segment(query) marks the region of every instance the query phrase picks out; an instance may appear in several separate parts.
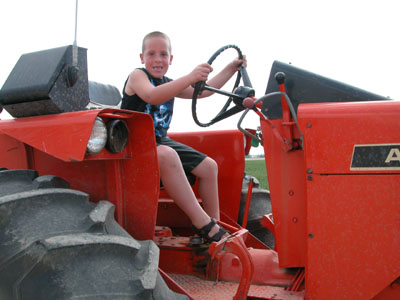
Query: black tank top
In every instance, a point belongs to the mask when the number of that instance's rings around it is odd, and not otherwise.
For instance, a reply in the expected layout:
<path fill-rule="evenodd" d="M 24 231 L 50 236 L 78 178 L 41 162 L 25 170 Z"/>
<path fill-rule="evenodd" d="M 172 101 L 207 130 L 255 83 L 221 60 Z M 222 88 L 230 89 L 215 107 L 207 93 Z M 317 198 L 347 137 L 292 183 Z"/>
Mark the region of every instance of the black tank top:
<path fill-rule="evenodd" d="M 167 131 L 169 128 L 172 117 L 173 112 L 174 98 L 171 99 L 161 104 L 157 105 L 153 105 L 149 104 L 141 99 L 137 94 L 132 95 L 128 95 L 125 93 L 125 89 L 128 79 L 127 79 L 124 85 L 123 91 L 123 96 L 121 104 L 121 109 L 133 110 L 134 111 L 149 113 L 152 117 L 154 122 L 155 134 L 158 137 L 163 137 L 167 135 Z M 152 84 L 156 86 L 172 81 L 173 80 L 165 76 L 161 78 L 155 78 L 150 75 L 145 68 L 140 68 L 140 70 L 144 71 Z"/>

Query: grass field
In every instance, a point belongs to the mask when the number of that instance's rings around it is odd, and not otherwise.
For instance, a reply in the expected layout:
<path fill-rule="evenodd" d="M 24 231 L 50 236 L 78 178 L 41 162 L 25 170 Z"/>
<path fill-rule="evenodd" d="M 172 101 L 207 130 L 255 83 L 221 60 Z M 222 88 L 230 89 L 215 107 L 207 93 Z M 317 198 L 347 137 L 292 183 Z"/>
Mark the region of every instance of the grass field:
<path fill-rule="evenodd" d="M 263 159 L 246 159 L 245 164 L 245 171 L 247 175 L 250 175 L 256 178 L 257 178 L 260 183 L 260 188 L 265 189 L 269 189 L 265 164 L 265 160 Z"/>

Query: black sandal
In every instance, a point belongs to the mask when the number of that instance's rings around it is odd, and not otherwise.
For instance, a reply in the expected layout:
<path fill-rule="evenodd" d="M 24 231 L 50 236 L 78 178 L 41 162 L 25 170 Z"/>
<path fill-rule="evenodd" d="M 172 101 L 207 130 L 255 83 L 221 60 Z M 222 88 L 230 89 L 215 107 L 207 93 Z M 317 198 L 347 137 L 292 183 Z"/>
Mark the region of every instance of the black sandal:
<path fill-rule="evenodd" d="M 209 235 L 210 232 L 217 223 L 217 221 L 213 218 L 211 218 L 211 222 L 199 229 L 198 229 L 194 226 L 192 226 L 195 233 L 202 237 L 203 238 L 208 242 L 218 242 L 225 234 L 229 233 L 229 232 L 225 230 L 222 226 L 218 225 L 219 226 L 219 230 L 214 235 L 210 236 Z"/>

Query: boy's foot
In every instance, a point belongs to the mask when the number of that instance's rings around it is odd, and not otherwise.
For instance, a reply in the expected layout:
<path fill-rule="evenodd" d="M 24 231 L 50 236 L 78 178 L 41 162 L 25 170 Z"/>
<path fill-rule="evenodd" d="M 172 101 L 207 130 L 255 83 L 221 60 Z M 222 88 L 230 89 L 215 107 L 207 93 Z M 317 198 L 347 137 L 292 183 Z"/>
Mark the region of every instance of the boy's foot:
<path fill-rule="evenodd" d="M 213 218 L 211 218 L 211 221 L 200 229 L 198 229 L 193 226 L 193 230 L 200 236 L 204 238 L 207 242 L 217 242 L 223 238 L 225 238 L 229 236 L 229 234 L 224 228 L 217 224 L 217 221 Z"/>

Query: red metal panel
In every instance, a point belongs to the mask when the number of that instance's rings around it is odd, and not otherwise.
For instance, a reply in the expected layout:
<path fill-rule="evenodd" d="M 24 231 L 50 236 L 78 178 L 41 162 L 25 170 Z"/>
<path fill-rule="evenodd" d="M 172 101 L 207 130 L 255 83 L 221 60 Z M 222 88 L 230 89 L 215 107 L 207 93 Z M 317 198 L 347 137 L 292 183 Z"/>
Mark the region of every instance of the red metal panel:
<path fill-rule="evenodd" d="M 299 106 L 298 115 L 300 126 L 305 136 L 306 149 L 307 153 L 307 169 L 311 169 L 314 173 L 327 174 L 359 173 L 364 171 L 350 171 L 350 168 L 354 145 L 367 144 L 375 144 L 400 143 L 400 125 L 399 121 L 400 111 L 400 102 L 396 101 L 380 101 L 378 102 L 325 103 L 313 104 L 303 104 Z"/>
<path fill-rule="evenodd" d="M 261 284 L 275 286 L 290 286 L 294 276 L 285 269 L 278 266 L 279 262 L 278 256 L 276 252 L 272 250 L 248 248 L 254 268 L 254 272 L 250 283 L 257 284 Z M 225 253 L 218 261 L 219 268 L 218 273 L 218 277 L 223 280 L 230 281 L 238 281 L 241 279 L 242 269 L 241 263 L 237 256 Z"/>
<path fill-rule="evenodd" d="M 0 130 L 5 134 L 28 145 L 54 156 L 65 161 L 78 161 L 83 159 L 94 121 L 100 111 L 89 111 L 50 115 L 9 120 L 3 120 L 0 124 Z"/>
<path fill-rule="evenodd" d="M 176 273 L 177 274 L 193 274 L 197 276 L 205 277 L 205 267 L 208 257 L 208 250 L 205 246 L 199 247 L 188 247 L 189 241 L 189 237 L 179 237 L 173 236 L 171 237 L 156 237 L 155 240 L 160 249 L 160 256 L 159 267 L 166 272 Z"/>
<path fill-rule="evenodd" d="M 242 133 L 237 130 L 227 130 L 223 131 L 209 131 L 181 133 L 172 133 L 168 135 L 176 140 L 192 147 L 208 155 L 216 161 L 219 167 L 218 178 L 220 205 L 220 209 L 232 219 L 237 220 L 239 209 L 242 183 L 244 172 L 244 138 Z"/>
<path fill-rule="evenodd" d="M 67 162 L 60 160 L 45 153 L 34 149 L 32 151 L 30 169 L 34 169 L 38 171 L 40 175 L 48 175 L 46 174 L 55 175 L 61 177 L 68 181 L 73 189 L 79 190 L 89 194 L 91 201 L 97 202 L 101 200 L 108 200 L 106 187 L 107 185 L 107 180 L 106 165 L 105 161 L 95 161 Z"/>
<path fill-rule="evenodd" d="M 24 144 L 8 136 L 0 133 L 0 167 L 11 169 L 27 169 L 28 165 L 25 146 Z"/>
<path fill-rule="evenodd" d="M 130 137 L 129 145 L 132 155 L 131 159 L 124 161 L 124 169 L 123 180 L 126 187 L 124 203 L 124 227 L 136 238 L 140 240 L 152 239 L 154 235 L 160 186 L 160 178 L 155 139 L 154 134 L 153 119 L 147 114 L 136 114 L 135 118 L 130 118 L 128 124 L 130 132 Z"/>
<path fill-rule="evenodd" d="M 168 274 L 179 284 L 196 300 L 232 300 L 238 288 L 238 283 L 222 281 L 209 281 L 192 275 Z M 288 291 L 281 287 L 260 285 L 251 285 L 247 299 L 261 300 L 259 299 L 290 300 L 304 300 L 304 292 L 298 292 Z"/>
<path fill-rule="evenodd" d="M 117 222 L 124 227 L 124 221 L 123 223 L 124 216 L 124 212 L 125 206 L 124 208 L 125 190 L 125 185 L 123 177 L 124 173 L 124 169 L 123 160 L 107 160 L 105 169 L 107 176 L 107 187 L 108 200 L 115 204 L 115 213 Z"/>
<path fill-rule="evenodd" d="M 108 117 L 112 116 L 115 118 L 128 118 L 133 116 L 134 112 L 111 109 L 106 109 L 102 110 L 91 110 L 49 115 L 8 120 L 2 120 L 0 123 L 0 132 L 39 150 L 65 161 L 79 161 L 83 159 L 85 155 L 87 143 L 90 136 L 95 118 L 100 114 L 106 115 Z"/>
<path fill-rule="evenodd" d="M 399 281 L 397 280 L 389 286 L 376 296 L 371 300 L 396 300 L 400 299 L 400 288 Z"/>
<path fill-rule="evenodd" d="M 270 124 L 265 121 L 261 121 L 264 144 L 265 158 L 269 184 L 272 209 L 274 224 L 274 229 L 276 248 L 279 254 L 279 263 L 281 267 L 303 267 L 305 264 L 305 258 L 306 214 L 305 177 L 304 154 L 302 149 L 287 152 L 283 149 L 281 141 L 277 139 Z M 280 132 L 284 132 L 280 124 L 281 120 L 273 120 L 273 126 Z"/>
<path fill-rule="evenodd" d="M 159 174 L 152 118 L 146 114 L 107 109 L 109 110 L 61 114 L 54 116 L 36 117 L 15 120 L 7 125 L 16 125 L 17 131 L 5 126 L 1 129 L 24 141 L 29 141 L 34 147 L 29 147 L 29 163 L 28 168 L 36 169 L 40 175 L 50 174 L 59 176 L 70 182 L 71 188 L 80 190 L 89 194 L 91 201 L 109 200 L 116 205 L 116 218 L 127 230 L 131 234 L 138 239 L 152 239 L 154 234 L 159 188 Z M 79 132 L 90 133 L 94 119 L 99 113 L 106 118 L 124 118 L 130 133 L 130 138 L 125 151 L 118 154 L 112 154 L 105 151 L 95 156 L 83 156 L 86 150 L 87 138 Z M 57 124 L 54 128 L 45 123 L 54 119 Z M 70 161 L 69 149 L 74 153 L 75 161 Z M 45 138 L 45 143 L 39 144 L 41 138 Z M 10 169 L 14 169 L 19 165 L 10 165 Z M 69 135 L 72 126 L 73 133 Z M 48 136 L 46 130 L 51 130 Z M 23 133 L 25 129 L 27 138 Z M 50 137 L 55 137 L 54 141 Z"/>
<path fill-rule="evenodd" d="M 399 193 L 400 175 L 336 175 L 314 176 L 307 184 L 307 194 L 308 198 L 307 207 L 308 219 L 307 234 L 306 299 L 343 299 L 360 300 L 370 299 L 400 276 L 400 200 Z"/>
<path fill-rule="evenodd" d="M 399 171 L 394 168 L 365 168 L 361 170 L 350 169 L 355 145 L 365 145 L 400 144 L 399 125 L 400 103 L 395 101 L 383 102 L 332 103 L 304 104 L 299 106 L 298 119 L 305 138 L 305 149 L 307 176 L 307 258 L 306 273 L 307 299 L 335 299 L 339 294 L 341 299 L 370 299 L 382 291 L 387 299 L 395 299 L 398 292 L 388 287 L 400 274 L 400 255 L 398 250 L 400 245 L 400 198 L 398 192 L 400 181 Z M 375 159 L 373 155 L 363 157 L 367 162 Z"/>

